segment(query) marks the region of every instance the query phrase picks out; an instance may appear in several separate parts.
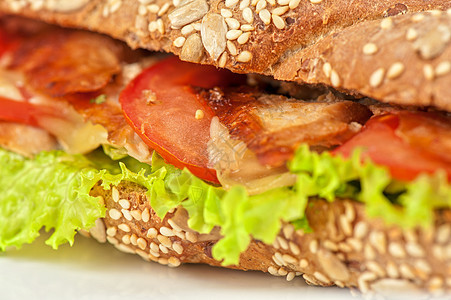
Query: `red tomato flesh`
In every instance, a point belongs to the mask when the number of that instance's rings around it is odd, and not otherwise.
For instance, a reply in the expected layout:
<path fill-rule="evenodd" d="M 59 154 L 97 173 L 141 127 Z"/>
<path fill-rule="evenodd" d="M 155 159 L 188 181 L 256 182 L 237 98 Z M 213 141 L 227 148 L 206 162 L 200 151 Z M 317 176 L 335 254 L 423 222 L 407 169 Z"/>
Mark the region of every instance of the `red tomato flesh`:
<path fill-rule="evenodd" d="M 414 128 L 413 132 L 421 131 L 423 137 L 436 140 L 444 137 L 436 134 L 439 129 L 435 123 L 436 119 L 435 114 L 423 113 L 401 112 L 402 113 L 385 115 L 376 117 L 367 122 L 363 130 L 333 152 L 341 154 L 345 157 L 349 157 L 354 150 L 359 147 L 364 149 L 362 154 L 363 159 L 370 158 L 374 163 L 388 167 L 389 170 L 393 177 L 399 180 L 410 181 L 414 179 L 421 173 L 434 173 L 440 169 L 444 169 L 451 179 L 451 161 L 444 159 L 442 155 L 438 155 L 437 153 L 446 149 L 437 149 L 431 148 L 431 143 L 426 143 L 418 137 L 409 132 Z M 441 127 L 449 127 L 449 124 L 441 123 Z"/>
<path fill-rule="evenodd" d="M 194 88 L 212 88 L 218 86 L 224 87 L 236 83 L 245 82 L 245 76 L 237 75 L 225 70 L 218 70 L 213 67 L 183 62 L 175 57 L 171 57 L 145 70 L 124 89 L 120 96 L 120 102 L 126 118 L 130 124 L 147 145 L 154 149 L 169 163 L 181 169 L 186 168 L 199 178 L 212 182 L 218 183 L 216 171 L 208 167 L 207 143 L 210 137 L 210 124 L 214 114 Z M 203 111 L 203 117 L 196 119 L 195 115 L 198 110 Z"/>

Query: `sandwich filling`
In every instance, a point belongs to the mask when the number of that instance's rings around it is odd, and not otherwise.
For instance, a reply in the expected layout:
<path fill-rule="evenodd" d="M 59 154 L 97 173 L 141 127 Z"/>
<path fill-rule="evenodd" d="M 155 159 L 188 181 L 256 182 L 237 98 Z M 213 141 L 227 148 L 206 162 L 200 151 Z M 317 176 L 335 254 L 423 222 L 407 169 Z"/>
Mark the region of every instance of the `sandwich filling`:
<path fill-rule="evenodd" d="M 451 188 L 448 182 L 451 174 L 451 120 L 445 113 L 423 109 L 389 107 L 368 99 L 353 99 L 328 92 L 308 97 L 294 97 L 297 85 L 285 90 L 279 83 L 183 62 L 175 58 L 163 58 L 133 51 L 106 37 L 79 31 L 67 31 L 41 25 L 28 32 L 14 26 L 14 21 L 5 21 L 0 28 L 0 135 L 0 191 L 0 249 L 32 242 L 43 228 L 55 230 L 47 243 L 55 248 L 66 242 L 72 243 L 76 231 L 94 226 L 95 220 L 106 215 L 102 199 L 90 196 L 89 192 L 99 182 L 106 190 L 126 180 L 147 187 L 149 201 L 160 219 L 171 209 L 181 206 L 189 212 L 188 226 L 204 234 L 219 226 L 222 238 L 213 248 L 213 257 L 228 265 L 236 264 L 252 238 L 272 243 L 284 222 L 291 222 L 297 229 L 310 230 L 304 213 L 310 198 L 319 197 L 331 201 L 337 198 L 346 198 L 365 203 L 367 214 L 404 227 L 427 226 L 433 224 L 435 210 L 451 208 Z"/>

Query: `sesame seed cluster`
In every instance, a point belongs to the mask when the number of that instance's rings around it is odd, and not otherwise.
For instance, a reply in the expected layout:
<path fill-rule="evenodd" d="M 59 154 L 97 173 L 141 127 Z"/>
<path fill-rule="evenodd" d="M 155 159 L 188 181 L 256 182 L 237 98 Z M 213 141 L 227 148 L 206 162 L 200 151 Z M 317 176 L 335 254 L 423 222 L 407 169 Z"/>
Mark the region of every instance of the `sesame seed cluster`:
<path fill-rule="evenodd" d="M 355 287 L 368 294 L 392 288 L 405 291 L 426 290 L 436 295 L 451 292 L 451 212 L 447 211 L 437 216 L 436 226 L 428 229 L 421 228 L 403 229 L 399 227 L 386 225 L 380 220 L 367 218 L 362 204 L 348 200 L 338 200 L 332 203 L 321 200 L 314 200 L 307 210 L 307 216 L 314 232 L 308 233 L 296 229 L 290 224 L 285 224 L 271 246 L 258 241 L 253 241 L 246 252 L 242 253 L 239 269 L 263 271 L 275 276 L 281 276 L 290 281 L 299 276 L 309 284 L 326 286 Z M 91 229 L 91 235 L 101 242 L 108 241 L 121 251 L 140 255 L 145 260 L 176 267 L 183 263 L 203 263 L 219 266 L 220 262 L 214 260 L 211 254 L 211 248 L 220 238 L 219 229 L 215 229 L 208 235 L 196 233 L 187 226 L 187 212 L 181 208 L 170 211 L 164 220 L 160 219 L 149 205 L 145 189 L 130 183 L 123 183 L 107 192 L 99 187 L 94 189 L 94 195 L 102 196 L 108 209 L 105 220 L 98 220 L 96 228 Z"/>

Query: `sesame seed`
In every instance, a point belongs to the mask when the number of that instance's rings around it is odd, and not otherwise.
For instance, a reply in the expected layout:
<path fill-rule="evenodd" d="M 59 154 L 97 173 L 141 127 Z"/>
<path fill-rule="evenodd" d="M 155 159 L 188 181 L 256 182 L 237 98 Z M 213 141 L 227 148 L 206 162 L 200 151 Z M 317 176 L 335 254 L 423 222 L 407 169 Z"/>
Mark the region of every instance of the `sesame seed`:
<path fill-rule="evenodd" d="M 284 14 L 288 11 L 289 7 L 290 6 L 280 6 L 272 10 L 272 14 L 274 15 L 278 15 L 279 16 Z"/>
<path fill-rule="evenodd" d="M 150 22 L 148 26 L 148 30 L 151 32 L 155 32 L 157 29 L 157 22 L 155 21 L 151 21 L 153 22 Z"/>
<path fill-rule="evenodd" d="M 130 232 L 130 227 L 126 224 L 119 224 L 118 227 L 119 229 L 125 232 Z"/>
<path fill-rule="evenodd" d="M 119 192 L 116 187 L 113 186 L 112 189 L 112 197 L 113 201 L 117 203 L 119 200 Z"/>
<path fill-rule="evenodd" d="M 284 276 L 288 274 L 288 272 L 283 268 L 279 268 L 278 272 L 279 276 Z"/>
<path fill-rule="evenodd" d="M 150 259 L 147 253 L 139 249 L 137 249 L 136 251 L 136 255 L 137 254 L 143 259 L 147 261 L 151 260 Z"/>
<path fill-rule="evenodd" d="M 280 262 L 281 262 L 282 265 L 285 266 L 287 265 L 287 261 L 285 261 L 284 257 L 285 256 L 280 253 L 281 252 L 276 252 L 274 255 L 275 258 Z"/>
<path fill-rule="evenodd" d="M 287 5 L 289 4 L 290 0 L 277 0 L 277 3 L 282 6 Z"/>
<path fill-rule="evenodd" d="M 260 11 L 259 14 L 260 19 L 262 20 L 265 25 L 269 25 L 271 22 L 271 16 L 270 12 L 266 9 L 264 9 Z"/>
<path fill-rule="evenodd" d="M 235 29 L 235 30 L 240 28 L 240 23 L 237 19 L 231 18 L 226 18 L 225 21 L 227 24 L 230 30 L 231 29 Z"/>
<path fill-rule="evenodd" d="M 192 232 L 186 232 L 186 239 L 192 243 L 196 243 L 198 239 L 197 236 L 197 234 Z"/>
<path fill-rule="evenodd" d="M 160 253 L 158 252 L 156 252 L 152 250 L 149 251 L 149 252 L 152 256 L 157 258 L 160 257 Z"/>
<path fill-rule="evenodd" d="M 132 219 L 132 215 L 131 217 L 130 211 L 129 211 L 125 209 L 121 209 L 121 211 L 125 219 L 128 219 L 126 220 L 131 221 Z"/>
<path fill-rule="evenodd" d="M 353 206 L 351 202 L 347 201 L 344 202 L 345 211 L 345 215 L 349 222 L 353 222 L 355 218 L 355 211 Z"/>
<path fill-rule="evenodd" d="M 384 79 L 385 73 L 385 69 L 383 68 L 378 68 L 377 70 L 373 72 L 373 73 L 370 77 L 369 83 L 371 87 L 375 88 L 380 86 L 382 83 Z"/>
<path fill-rule="evenodd" d="M 277 239 L 277 236 L 276 238 L 273 242 L 273 244 L 272 244 L 274 248 L 279 249 L 280 249 L 280 245 Z"/>
<path fill-rule="evenodd" d="M 175 232 L 177 237 L 178 237 L 182 240 L 186 240 L 186 237 L 184 232 Z"/>
<path fill-rule="evenodd" d="M 369 236 L 370 243 L 380 252 L 378 253 L 385 254 L 386 252 L 386 244 L 387 246 L 386 238 L 384 233 L 379 231 L 373 231 L 375 232 L 371 232 Z"/>
<path fill-rule="evenodd" d="M 157 28 L 160 33 L 160 34 L 164 34 L 165 32 L 164 24 L 162 20 L 163 19 L 158 19 L 157 22 Z"/>
<path fill-rule="evenodd" d="M 364 54 L 369 55 L 375 54 L 378 50 L 378 48 L 376 44 L 372 43 L 368 43 L 364 45 L 362 49 Z"/>
<path fill-rule="evenodd" d="M 373 261 L 368 261 L 366 265 L 369 271 L 374 272 L 376 274 L 380 277 L 385 277 L 385 275 L 386 275 L 384 270 L 377 262 Z"/>
<path fill-rule="evenodd" d="M 145 208 L 141 215 L 142 221 L 147 222 L 150 220 L 150 213 L 148 208 Z"/>
<path fill-rule="evenodd" d="M 160 10 L 158 12 L 158 16 L 160 16 L 160 17 L 164 15 L 168 10 L 170 6 L 170 4 L 171 3 L 168 2 L 164 3 Z"/>
<path fill-rule="evenodd" d="M 282 255 L 283 261 L 284 261 L 289 264 L 296 264 L 298 263 L 297 259 L 287 254 L 283 254 L 285 255 Z"/>
<path fill-rule="evenodd" d="M 256 13 L 259 13 L 262 9 L 266 8 L 267 4 L 266 0 L 260 0 L 257 2 L 256 9 Z"/>
<path fill-rule="evenodd" d="M 175 257 L 171 257 L 168 259 L 168 263 L 170 267 L 177 267 L 181 265 L 181 263 L 179 259 Z"/>
<path fill-rule="evenodd" d="M 372 260 L 376 258 L 376 254 L 374 249 L 368 244 L 367 243 L 364 247 L 364 257 L 368 260 Z"/>
<path fill-rule="evenodd" d="M 352 250 L 351 246 L 344 242 L 342 242 L 338 244 L 339 251 L 340 249 L 342 252 L 346 252 L 347 253 L 352 251 Z"/>
<path fill-rule="evenodd" d="M 220 57 L 218 62 L 218 66 L 221 68 L 224 68 L 227 62 L 227 60 L 228 56 L 226 52 L 224 52 Z"/>
<path fill-rule="evenodd" d="M 132 245 L 137 246 L 137 242 L 138 238 L 136 234 L 132 234 L 130 237 L 130 241 Z"/>
<path fill-rule="evenodd" d="M 312 252 L 314 255 L 318 250 L 318 241 L 316 240 L 312 240 L 309 245 L 309 249 L 311 253 Z"/>
<path fill-rule="evenodd" d="M 322 0 L 310 0 L 310 2 L 314 4 L 318 4 L 322 2 Z"/>
<path fill-rule="evenodd" d="M 414 40 L 418 37 L 418 33 L 416 29 L 412 28 L 409 28 L 407 31 L 406 35 L 406 39 L 409 41 L 413 41 Z"/>
<path fill-rule="evenodd" d="M 272 17 L 273 24 L 277 27 L 276 28 L 280 29 L 280 30 L 285 28 L 285 22 L 280 16 L 276 15 L 273 14 Z"/>
<path fill-rule="evenodd" d="M 237 56 L 236 60 L 239 62 L 249 62 L 252 58 L 252 54 L 248 51 L 244 51 L 242 52 Z"/>
<path fill-rule="evenodd" d="M 267 268 L 268 273 L 269 273 L 274 276 L 278 276 L 278 271 L 275 267 L 271 266 Z"/>
<path fill-rule="evenodd" d="M 320 281 L 327 284 L 330 283 L 330 280 L 323 274 L 317 271 L 313 273 L 313 276 L 319 280 Z"/>
<path fill-rule="evenodd" d="M 160 242 L 160 243 L 169 248 L 173 245 L 172 244 L 171 240 L 167 237 L 162 235 L 158 235 L 157 238 Z"/>
<path fill-rule="evenodd" d="M 231 10 L 227 9 L 221 9 L 221 15 L 225 18 L 231 18 L 233 15 Z"/>
<path fill-rule="evenodd" d="M 311 284 L 314 285 L 318 285 L 318 284 L 317 280 L 313 277 L 307 274 L 303 274 L 302 276 L 306 282 Z"/>
<path fill-rule="evenodd" d="M 242 16 L 245 21 L 249 23 L 253 23 L 254 17 L 252 10 L 248 7 L 244 8 L 242 12 Z"/>
<path fill-rule="evenodd" d="M 246 32 L 247 31 L 252 31 L 256 29 L 251 25 L 247 24 L 242 24 L 240 28 L 241 30 Z"/>
<path fill-rule="evenodd" d="M 276 0 L 266 0 L 270 5 L 275 6 L 276 4 Z"/>
<path fill-rule="evenodd" d="M 115 245 L 119 243 L 117 239 L 113 237 L 109 236 L 107 236 L 107 241 L 112 244 Z"/>
<path fill-rule="evenodd" d="M 182 27 L 181 31 L 182 35 L 186 36 L 187 35 L 191 34 L 194 30 L 194 29 L 193 25 L 189 24 Z"/>
<path fill-rule="evenodd" d="M 282 249 L 286 250 L 290 249 L 289 248 L 288 242 L 285 239 L 280 236 L 277 236 L 276 238 L 278 242 Z"/>
<path fill-rule="evenodd" d="M 154 13 L 156 14 L 160 9 L 160 7 L 158 5 L 154 4 L 150 5 L 147 8 L 149 12 Z"/>
<path fill-rule="evenodd" d="M 451 235 L 451 226 L 448 224 L 443 224 L 437 228 L 436 235 L 436 241 L 440 244 L 445 244 L 449 239 Z"/>
<path fill-rule="evenodd" d="M 291 251 L 294 255 L 299 255 L 301 253 L 300 249 L 295 243 L 291 242 L 289 243 L 289 247 Z"/>
<path fill-rule="evenodd" d="M 280 253 L 276 252 L 272 257 L 273 261 L 279 266 L 284 266 L 284 262 Z"/>
<path fill-rule="evenodd" d="M 129 209 L 130 207 L 130 202 L 128 200 L 122 199 L 118 201 L 120 202 L 119 203 L 121 207 L 125 209 Z"/>
<path fill-rule="evenodd" d="M 184 249 L 180 242 L 177 242 L 173 243 L 172 247 L 175 252 L 180 255 L 183 253 Z"/>
<path fill-rule="evenodd" d="M 295 272 L 289 272 L 286 278 L 287 281 L 292 281 L 295 277 Z"/>
<path fill-rule="evenodd" d="M 380 25 L 381 29 L 386 29 L 384 30 L 392 29 L 393 27 L 393 22 L 392 18 L 388 17 L 390 18 L 386 18 L 381 21 Z"/>
<path fill-rule="evenodd" d="M 290 0 L 289 3 L 290 10 L 291 9 L 293 9 L 297 8 L 300 3 L 300 0 Z"/>
<path fill-rule="evenodd" d="M 368 225 L 365 223 L 361 221 L 355 225 L 354 232 L 354 237 L 358 239 L 361 239 L 366 236 L 366 235 L 368 231 Z"/>
<path fill-rule="evenodd" d="M 145 249 L 147 246 L 147 242 L 146 240 L 142 238 L 138 238 L 137 243 L 138 247 L 142 249 L 142 250 L 146 250 Z"/>
<path fill-rule="evenodd" d="M 402 258 L 404 258 L 406 255 L 405 251 L 401 244 L 399 243 L 393 242 L 389 244 L 388 250 L 391 255 L 395 257 Z"/>
<path fill-rule="evenodd" d="M 393 64 L 392 64 L 387 73 L 387 78 L 389 79 L 393 79 L 397 78 L 404 72 L 405 68 L 403 63 L 401 62 L 397 62 Z"/>
<path fill-rule="evenodd" d="M 151 250 L 157 253 L 158 253 L 160 248 L 159 247 L 156 243 L 152 242 L 151 242 L 150 246 L 149 246 Z"/>
<path fill-rule="evenodd" d="M 106 231 L 106 233 L 107 235 L 112 237 L 116 235 L 117 233 L 117 228 L 115 227 L 109 227 Z"/>
<path fill-rule="evenodd" d="M 193 26 L 196 31 L 200 31 L 201 29 L 201 23 L 192 23 Z"/>
<path fill-rule="evenodd" d="M 155 0 L 139 0 L 137 1 L 141 4 L 147 5 L 153 2 Z"/>
<path fill-rule="evenodd" d="M 330 78 L 331 74 L 332 68 L 330 63 L 326 62 L 325 64 L 324 62 L 322 69 L 324 73 L 327 78 Z"/>
<path fill-rule="evenodd" d="M 240 3 L 240 7 L 239 5 L 240 10 L 243 10 L 250 5 L 250 0 L 242 0 Z"/>
<path fill-rule="evenodd" d="M 415 276 L 410 268 L 407 264 L 402 264 L 399 269 L 400 273 L 401 273 L 402 277 L 409 279 L 411 279 L 415 278 Z"/>
<path fill-rule="evenodd" d="M 410 242 L 406 244 L 406 250 L 409 255 L 415 257 L 424 257 L 425 253 L 423 249 L 421 248 L 419 244 Z"/>
<path fill-rule="evenodd" d="M 160 251 L 165 254 L 169 253 L 169 252 L 168 248 L 161 244 L 159 246 Z"/>
<path fill-rule="evenodd" d="M 367 281 L 371 281 L 376 279 L 378 277 L 373 273 L 369 272 L 365 272 L 358 278 L 357 283 L 358 281 L 358 286 L 362 293 L 367 293 L 369 289 Z"/>
<path fill-rule="evenodd" d="M 399 277 L 399 273 L 397 268 L 395 264 L 391 261 L 387 263 L 386 267 L 387 275 L 391 278 L 397 278 Z"/>
<path fill-rule="evenodd" d="M 116 208 L 115 210 L 114 208 L 109 210 L 109 215 L 113 220 L 117 220 L 121 218 L 122 216 L 121 212 L 119 212 Z"/>
<path fill-rule="evenodd" d="M 425 64 L 423 68 L 423 73 L 426 79 L 429 80 L 433 80 L 435 76 L 433 66 L 429 64 Z"/>
<path fill-rule="evenodd" d="M 424 259 L 420 259 L 415 261 L 414 266 L 416 269 L 424 273 L 425 274 L 429 274 L 433 271 L 432 270 L 428 263 Z"/>
<path fill-rule="evenodd" d="M 417 242 L 417 236 L 414 230 L 412 229 L 404 229 L 403 232 L 404 237 L 406 241 L 414 243 L 415 242 Z"/>
<path fill-rule="evenodd" d="M 181 0 L 174 0 L 172 1 L 174 6 L 177 7 L 180 5 Z"/>
<path fill-rule="evenodd" d="M 127 245 L 131 243 L 130 239 L 130 235 L 125 235 L 123 236 L 122 237 L 122 241 L 124 244 L 128 244 Z"/>
<path fill-rule="evenodd" d="M 148 14 L 147 13 L 147 7 L 144 5 L 140 5 L 138 8 L 138 14 L 143 16 L 144 15 Z"/>
<path fill-rule="evenodd" d="M 451 63 L 448 61 L 443 61 L 436 66 L 435 70 L 435 74 L 437 77 L 446 75 L 447 74 L 451 71 Z"/>
<path fill-rule="evenodd" d="M 348 238 L 346 242 L 356 251 L 359 252 L 362 250 L 363 246 L 362 242 L 358 239 L 354 238 Z"/>
<path fill-rule="evenodd" d="M 168 259 L 164 258 L 160 258 L 158 259 L 158 263 L 159 263 L 163 265 L 167 265 L 168 263 Z"/>
<path fill-rule="evenodd" d="M 339 220 L 340 226 L 343 231 L 344 234 L 348 236 L 351 236 L 352 234 L 352 228 L 351 224 L 347 218 L 346 215 L 340 215 Z M 331 80 L 333 83 L 334 74 L 334 70 L 332 70 L 331 76 Z M 333 86 L 337 86 L 339 85 L 335 85 Z"/>
<path fill-rule="evenodd" d="M 174 46 L 179 48 L 183 46 L 186 40 L 186 38 L 182 36 L 181 36 L 177 38 L 176 38 L 173 43 Z"/>
<path fill-rule="evenodd" d="M 338 74 L 335 70 L 332 69 L 330 72 L 330 78 L 332 86 L 337 87 L 339 87 L 341 83 L 341 80 Z"/>
<path fill-rule="evenodd" d="M 158 230 L 157 232 L 156 228 L 150 228 L 148 231 L 146 236 L 149 238 L 155 238 L 158 234 Z"/>
<path fill-rule="evenodd" d="M 230 54 L 234 56 L 237 55 L 237 49 L 233 42 L 229 41 L 227 41 L 227 48 Z"/>
<path fill-rule="evenodd" d="M 436 276 L 432 278 L 431 278 L 428 284 L 428 288 L 430 291 L 434 291 L 438 289 L 441 289 L 443 286 L 444 281 L 443 280 L 441 277 Z"/>
<path fill-rule="evenodd" d="M 307 268 L 309 264 L 307 260 L 305 259 L 301 259 L 299 265 L 301 269 L 303 269 Z"/>
<path fill-rule="evenodd" d="M 142 215 L 140 211 L 138 210 L 132 210 L 130 213 L 135 220 L 140 221 L 142 220 Z"/>
<path fill-rule="evenodd" d="M 326 249 L 333 251 L 337 251 L 338 249 L 338 248 L 337 244 L 329 240 L 325 240 L 323 244 Z"/>
<path fill-rule="evenodd" d="M 135 250 L 128 246 L 123 244 L 118 244 L 114 246 L 116 247 L 116 248 L 121 251 L 126 253 L 135 254 Z"/>
<path fill-rule="evenodd" d="M 172 229 L 178 232 L 181 232 L 182 230 L 182 228 L 177 225 L 172 219 L 169 219 L 168 221 L 169 225 L 173 228 Z"/>
<path fill-rule="evenodd" d="M 170 237 L 175 236 L 174 232 L 170 229 L 171 228 L 165 227 L 164 226 L 160 228 L 160 233 L 165 236 L 168 237 Z"/>
<path fill-rule="evenodd" d="M 226 35 L 226 38 L 229 40 L 236 40 L 242 33 L 242 31 L 240 30 L 229 30 Z"/>
<path fill-rule="evenodd" d="M 229 8 L 234 6 L 240 1 L 238 0 L 226 0 L 225 2 L 225 6 Z"/>

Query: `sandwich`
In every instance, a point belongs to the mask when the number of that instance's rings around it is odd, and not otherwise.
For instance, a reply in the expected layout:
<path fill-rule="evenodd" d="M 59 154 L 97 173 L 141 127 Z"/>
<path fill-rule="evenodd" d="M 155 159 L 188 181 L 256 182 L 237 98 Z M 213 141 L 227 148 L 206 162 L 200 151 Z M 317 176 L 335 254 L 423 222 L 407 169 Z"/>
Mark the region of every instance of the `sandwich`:
<path fill-rule="evenodd" d="M 202 0 L 17 1 L 7 0 L 0 3 L 0 195 L 0 250 L 33 242 L 42 228 L 53 231 L 46 243 L 54 248 L 66 242 L 72 244 L 77 231 L 139 257 L 175 268 L 183 263 L 200 263 L 244 270 L 258 270 L 291 280 L 300 275 L 308 284 L 357 288 L 365 294 L 393 287 L 449 294 L 451 287 L 451 137 L 451 93 L 448 87 L 451 77 L 451 7 L 450 1 L 368 1 L 230 0 L 213 2 Z M 152 53 L 146 50 L 169 52 L 176 56 Z"/>

